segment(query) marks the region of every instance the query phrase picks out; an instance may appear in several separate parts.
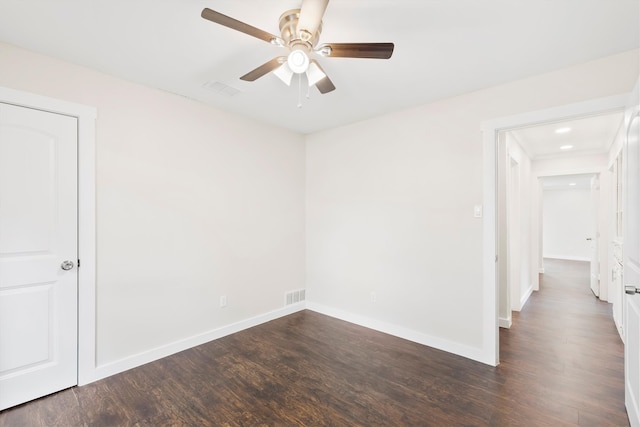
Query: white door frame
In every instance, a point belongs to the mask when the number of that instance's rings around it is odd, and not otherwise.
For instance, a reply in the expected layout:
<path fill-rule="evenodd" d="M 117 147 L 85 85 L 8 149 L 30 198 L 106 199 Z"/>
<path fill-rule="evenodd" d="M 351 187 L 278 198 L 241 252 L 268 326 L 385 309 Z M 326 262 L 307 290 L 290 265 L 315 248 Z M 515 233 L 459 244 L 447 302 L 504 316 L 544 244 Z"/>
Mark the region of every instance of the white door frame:
<path fill-rule="evenodd" d="M 603 179 L 602 174 L 608 169 L 605 167 L 601 168 L 591 167 L 581 167 L 577 168 L 560 168 L 548 170 L 537 171 L 532 174 L 532 180 L 536 185 L 536 191 L 532 193 L 532 211 L 542 213 L 542 186 L 541 179 L 551 177 L 573 175 L 580 175 L 591 174 Z M 535 274 L 531 277 L 534 291 L 539 290 L 539 278 L 538 273 L 544 273 L 542 244 L 543 226 L 543 221 L 541 216 L 532 222 L 532 236 L 533 240 L 532 257 L 532 270 Z M 608 233 L 602 233 L 603 240 L 608 240 Z M 598 231 L 602 232 L 601 225 L 599 216 L 598 223 Z M 608 263 L 603 263 L 602 269 L 608 270 Z M 598 255 L 602 260 L 602 252 L 599 248 Z"/>
<path fill-rule="evenodd" d="M 527 113 L 490 120 L 482 123 L 483 141 L 483 202 L 484 208 L 483 233 L 483 332 L 482 361 L 495 366 L 499 364 L 499 293 L 496 268 L 497 264 L 497 226 L 496 219 L 497 183 L 497 150 L 499 132 L 520 127 L 538 125 L 550 122 L 600 114 L 615 110 L 623 110 L 629 94 L 623 94 L 609 97 L 535 111 Z"/>
<path fill-rule="evenodd" d="M 78 118 L 78 256 L 81 263 L 78 269 L 78 385 L 88 384 L 96 379 L 96 339 L 96 261 L 95 156 L 95 121 L 97 117 L 96 108 L 68 102 L 3 87 L 0 87 L 0 102 L 74 117 Z"/>
<path fill-rule="evenodd" d="M 505 219 L 507 222 L 507 256 L 506 263 L 508 275 L 507 276 L 507 290 L 509 293 L 509 302 L 510 304 L 508 308 L 511 312 L 521 310 L 521 274 L 523 262 L 528 261 L 522 259 L 521 252 L 521 248 L 523 237 L 521 231 L 521 211 L 522 207 L 521 194 L 522 189 L 521 170 L 521 159 L 513 156 L 515 155 L 507 148 L 507 158 L 508 162 L 507 167 L 507 191 L 506 198 L 507 214 Z M 509 319 L 511 323 L 512 318 L 510 314 Z"/>

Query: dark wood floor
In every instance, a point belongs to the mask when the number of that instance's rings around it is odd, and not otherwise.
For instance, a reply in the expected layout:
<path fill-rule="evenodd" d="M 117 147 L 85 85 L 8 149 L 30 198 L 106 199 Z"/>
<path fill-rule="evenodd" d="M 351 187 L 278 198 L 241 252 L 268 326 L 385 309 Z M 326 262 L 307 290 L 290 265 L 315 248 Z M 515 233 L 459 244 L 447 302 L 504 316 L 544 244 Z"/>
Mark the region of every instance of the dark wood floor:
<path fill-rule="evenodd" d="M 623 348 L 611 318 L 611 306 L 595 299 L 587 286 L 588 265 L 584 263 L 548 261 L 540 292 L 535 293 L 521 313 L 515 315 L 513 329 L 501 331 L 501 365 L 495 368 L 308 311 L 301 312 L 183 352 L 86 386 L 73 388 L 0 413 L 0 426 L 387 426 L 560 426 L 565 425 L 628 426 L 623 400 Z"/>

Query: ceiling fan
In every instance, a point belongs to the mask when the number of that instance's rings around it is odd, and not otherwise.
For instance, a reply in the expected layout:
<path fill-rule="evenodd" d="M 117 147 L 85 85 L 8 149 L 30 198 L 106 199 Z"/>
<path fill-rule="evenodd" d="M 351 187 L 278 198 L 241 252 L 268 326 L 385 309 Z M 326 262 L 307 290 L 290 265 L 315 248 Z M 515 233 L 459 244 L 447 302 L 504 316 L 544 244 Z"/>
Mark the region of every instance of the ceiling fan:
<path fill-rule="evenodd" d="M 313 57 L 313 53 L 325 57 L 389 59 L 393 53 L 394 43 L 331 43 L 318 45 L 319 40 L 322 29 L 322 19 L 328 4 L 329 0 L 303 0 L 300 9 L 294 9 L 284 12 L 279 19 L 279 25 L 281 36 L 277 36 L 230 17 L 208 8 L 203 9 L 201 14 L 203 18 L 275 45 L 287 48 L 289 52 L 287 56 L 276 57 L 239 78 L 245 81 L 254 81 L 270 72 L 272 72 L 286 84 L 290 85 L 294 75 L 306 75 L 309 87 L 315 85 L 322 94 L 333 91 L 335 87 L 318 62 Z"/>

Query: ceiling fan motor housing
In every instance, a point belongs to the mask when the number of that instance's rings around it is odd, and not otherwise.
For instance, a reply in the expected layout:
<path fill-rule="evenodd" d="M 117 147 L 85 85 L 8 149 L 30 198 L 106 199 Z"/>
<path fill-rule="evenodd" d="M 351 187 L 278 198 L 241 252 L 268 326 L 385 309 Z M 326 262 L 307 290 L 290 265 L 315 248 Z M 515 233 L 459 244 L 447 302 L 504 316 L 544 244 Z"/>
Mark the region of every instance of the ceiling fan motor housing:
<path fill-rule="evenodd" d="M 292 48 L 297 45 L 302 44 L 306 45 L 307 51 L 311 51 L 317 44 L 322 30 L 322 23 L 321 21 L 314 35 L 313 34 L 303 29 L 298 29 L 298 23 L 300 15 L 300 9 L 293 9 L 285 12 L 280 16 L 279 25 L 281 36 L 288 46 Z"/>

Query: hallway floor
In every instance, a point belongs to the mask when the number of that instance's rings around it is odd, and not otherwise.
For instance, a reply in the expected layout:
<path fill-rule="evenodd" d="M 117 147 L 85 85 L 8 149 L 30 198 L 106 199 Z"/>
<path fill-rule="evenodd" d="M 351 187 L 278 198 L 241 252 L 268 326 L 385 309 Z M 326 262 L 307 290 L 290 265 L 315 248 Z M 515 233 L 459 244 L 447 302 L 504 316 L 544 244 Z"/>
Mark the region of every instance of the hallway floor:
<path fill-rule="evenodd" d="M 589 287 L 589 262 L 545 259 L 545 273 L 540 275 L 540 291 L 534 292 L 521 312 L 514 312 L 512 329 L 500 329 L 501 363 L 499 368 L 511 372 L 507 383 L 515 396 L 526 396 L 527 406 L 540 409 L 560 419 L 582 425 L 605 426 L 629 426 L 624 403 L 624 348 L 613 321 L 611 305 L 596 298 Z"/>

